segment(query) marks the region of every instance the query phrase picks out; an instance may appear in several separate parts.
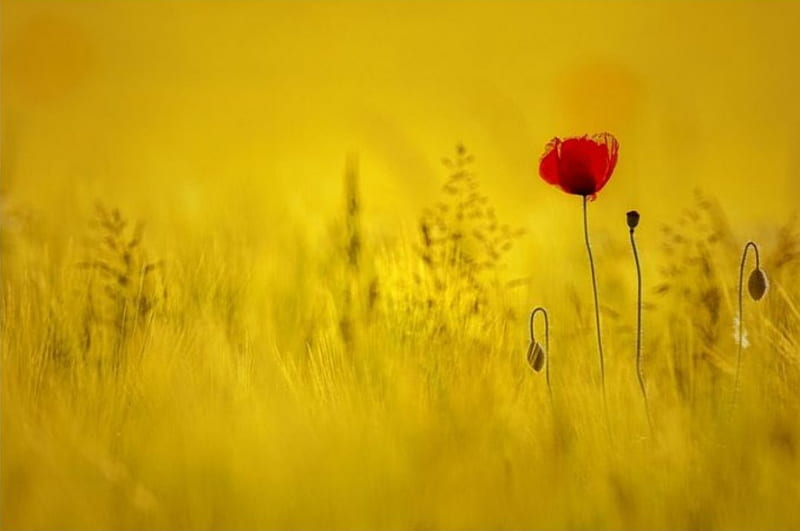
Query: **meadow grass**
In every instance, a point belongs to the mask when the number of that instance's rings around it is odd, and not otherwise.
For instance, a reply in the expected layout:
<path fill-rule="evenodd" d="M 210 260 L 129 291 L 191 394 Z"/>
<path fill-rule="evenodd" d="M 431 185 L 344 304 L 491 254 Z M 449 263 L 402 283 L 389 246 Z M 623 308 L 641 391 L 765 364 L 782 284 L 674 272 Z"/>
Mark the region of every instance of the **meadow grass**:
<path fill-rule="evenodd" d="M 724 414 L 733 392 L 737 353 L 735 318 L 739 246 L 712 199 L 701 195 L 663 234 L 663 249 L 642 259 L 662 266 L 656 278 L 646 278 L 642 352 L 653 426 L 650 432 L 635 369 L 636 296 L 629 253 L 595 244 L 603 300 L 608 416 L 606 420 L 593 340 L 592 305 L 585 276 L 563 278 L 563 295 L 544 301 L 538 286 L 506 279 L 501 260 L 511 245 L 526 245 L 524 234 L 502 225 L 470 170 L 471 158 L 459 147 L 440 204 L 423 213 L 415 231 L 395 238 L 373 238 L 364 228 L 355 158 L 347 168 L 342 213 L 323 242 L 290 235 L 265 249 L 240 244 L 235 232 L 190 237 L 177 226 L 161 228 L 172 244 L 149 246 L 147 233 L 111 207 L 82 213 L 96 225 L 53 224 L 37 233 L 23 223 L 2 233 L 0 512 L 3 529 L 83 528 L 518 529 L 543 528 L 800 528 L 800 384 L 800 283 L 796 282 L 798 240 L 793 223 L 783 227 L 763 249 L 762 266 L 770 277 L 770 294 L 757 305 L 746 299 L 748 349 L 744 349 L 738 405 L 732 416 Z M 551 321 L 548 362 L 552 387 L 526 363 L 530 309 L 546 302 Z M 620 215 L 619 240 L 627 239 Z"/>

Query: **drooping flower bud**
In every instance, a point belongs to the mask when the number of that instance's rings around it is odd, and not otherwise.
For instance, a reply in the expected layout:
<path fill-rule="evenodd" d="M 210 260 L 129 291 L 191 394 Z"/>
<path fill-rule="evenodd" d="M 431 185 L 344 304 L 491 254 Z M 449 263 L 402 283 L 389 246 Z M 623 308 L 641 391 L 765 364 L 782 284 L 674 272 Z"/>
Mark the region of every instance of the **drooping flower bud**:
<path fill-rule="evenodd" d="M 748 281 L 748 290 L 753 300 L 756 301 L 760 300 L 766 294 L 768 287 L 768 281 L 766 276 L 762 269 L 756 267 L 750 275 Z"/>
<path fill-rule="evenodd" d="M 527 358 L 529 364 L 535 372 L 540 372 L 544 366 L 545 362 L 545 351 L 537 341 L 530 341 Z"/>
<path fill-rule="evenodd" d="M 637 210 L 633 210 L 626 213 L 627 223 L 628 227 L 632 230 L 638 226 L 640 215 Z"/>

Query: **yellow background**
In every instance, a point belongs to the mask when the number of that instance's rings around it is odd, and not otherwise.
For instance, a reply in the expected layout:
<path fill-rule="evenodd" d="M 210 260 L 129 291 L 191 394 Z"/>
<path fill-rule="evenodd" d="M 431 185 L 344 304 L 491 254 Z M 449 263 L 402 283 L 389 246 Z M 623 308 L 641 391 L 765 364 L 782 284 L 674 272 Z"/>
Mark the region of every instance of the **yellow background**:
<path fill-rule="evenodd" d="M 799 529 L 800 469 L 800 288 L 798 223 L 786 223 L 797 202 L 800 167 L 800 2 L 265 2 L 3 2 L 2 10 L 0 225 L 0 528 L 152 529 L 444 529 L 460 528 Z M 549 138 L 605 131 L 617 135 L 621 148 L 617 171 L 589 209 L 601 312 L 593 311 L 579 200 L 540 180 L 537 162 Z M 496 267 L 485 244 L 490 215 L 452 214 L 464 194 L 445 197 L 451 216 L 422 254 L 417 227 L 422 209 L 438 200 L 448 172 L 441 162 L 461 140 L 476 157 L 475 170 L 501 222 L 526 230 Z M 737 294 L 741 248 L 749 238 L 758 242 L 771 288 L 759 303 Z M 527 367 L 529 310 L 543 304 L 552 316 L 552 350 L 544 340 L 553 381 Z M 637 384 L 637 287 L 624 218 L 631 207 L 643 212 L 637 235 L 643 268 L 642 395 Z M 359 155 L 358 197 L 364 212 L 344 211 L 346 154 Z M 600 386 L 594 317 L 602 317 L 607 375 Z M 732 231 L 711 204 L 697 206 L 695 187 L 721 204 Z M 141 242 L 132 221 L 148 225 Z"/>
<path fill-rule="evenodd" d="M 800 47 L 800 4 L 793 2 L 333 2 L 5 2 L 2 11 L 2 186 L 46 209 L 50 201 L 107 199 L 152 219 L 158 211 L 201 217 L 210 205 L 231 215 L 260 208 L 281 220 L 322 221 L 339 206 L 345 153 L 360 153 L 367 217 L 373 230 L 390 231 L 413 221 L 426 196 L 436 191 L 446 175 L 439 161 L 460 140 L 477 155 L 479 173 L 494 199 L 518 226 L 542 226 L 554 215 L 579 206 L 547 187 L 537 176 L 537 160 L 548 138 L 607 130 L 618 136 L 621 147 L 619 168 L 600 199 L 609 206 L 596 212 L 620 224 L 621 209 L 638 208 L 646 212 L 643 227 L 668 220 L 696 186 L 717 197 L 736 223 L 778 221 L 794 206 L 800 174 L 800 74 L 795 57 Z M 161 192 L 131 206 L 141 186 Z"/>

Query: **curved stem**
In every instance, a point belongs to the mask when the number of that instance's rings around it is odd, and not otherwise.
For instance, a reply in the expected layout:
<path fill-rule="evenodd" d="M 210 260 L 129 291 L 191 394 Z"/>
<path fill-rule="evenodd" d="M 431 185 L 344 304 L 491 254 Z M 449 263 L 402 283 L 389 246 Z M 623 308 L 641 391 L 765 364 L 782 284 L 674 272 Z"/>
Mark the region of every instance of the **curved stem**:
<path fill-rule="evenodd" d="M 600 315 L 595 267 L 589 238 L 588 225 L 587 205 L 588 201 L 588 196 L 583 196 L 583 214 L 585 242 L 587 250 L 590 265 L 592 281 L 594 300 L 597 339 L 599 356 L 601 381 L 604 404 L 607 410 L 606 399 L 605 372 L 600 323 Z"/>
<path fill-rule="evenodd" d="M 643 397 L 648 424 L 652 433 L 652 424 L 642 365 L 641 341 L 642 337 L 642 280 L 640 262 L 634 235 L 634 229 L 630 228 L 630 238 L 635 264 L 637 276 L 637 319 L 636 352 L 636 371 L 639 384 Z"/>
<path fill-rule="evenodd" d="M 549 392 L 550 392 L 552 396 L 552 391 L 550 377 L 550 364 L 549 321 L 548 313 L 544 307 L 535 307 L 530 314 L 530 321 L 529 325 L 530 333 L 530 340 L 531 342 L 535 341 L 535 336 L 534 321 L 537 313 L 541 313 L 544 319 L 545 327 L 545 362 L 546 380 Z"/>
<path fill-rule="evenodd" d="M 734 390 L 731 409 L 735 408 L 739 389 L 741 364 L 743 345 L 744 324 L 743 319 L 743 293 L 744 271 L 748 251 L 751 247 L 755 253 L 756 263 L 756 269 L 760 268 L 760 259 L 758 245 L 752 241 L 748 241 L 744 247 L 741 259 L 739 273 L 738 296 L 738 330 L 737 361 Z"/>

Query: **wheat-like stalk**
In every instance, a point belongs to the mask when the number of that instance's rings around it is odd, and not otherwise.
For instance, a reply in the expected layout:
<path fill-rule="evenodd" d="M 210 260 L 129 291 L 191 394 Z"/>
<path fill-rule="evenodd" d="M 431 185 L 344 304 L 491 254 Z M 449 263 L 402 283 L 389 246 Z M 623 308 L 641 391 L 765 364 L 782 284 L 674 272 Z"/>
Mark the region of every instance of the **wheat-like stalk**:
<path fill-rule="evenodd" d="M 94 272 L 98 277 L 90 277 L 88 287 L 88 303 L 84 327 L 84 350 L 91 348 L 93 331 L 97 324 L 110 330 L 115 344 L 112 365 L 116 373 L 123 362 L 124 348 L 129 338 L 137 333 L 143 323 L 149 323 L 156 307 L 166 296 L 166 289 L 155 277 L 162 266 L 161 261 L 149 261 L 142 245 L 144 226 L 140 223 L 131 226 L 118 209 L 109 209 L 98 203 L 96 207 L 96 216 L 91 225 L 95 230 L 95 236 L 91 243 L 88 259 L 79 263 L 79 267 Z"/>

